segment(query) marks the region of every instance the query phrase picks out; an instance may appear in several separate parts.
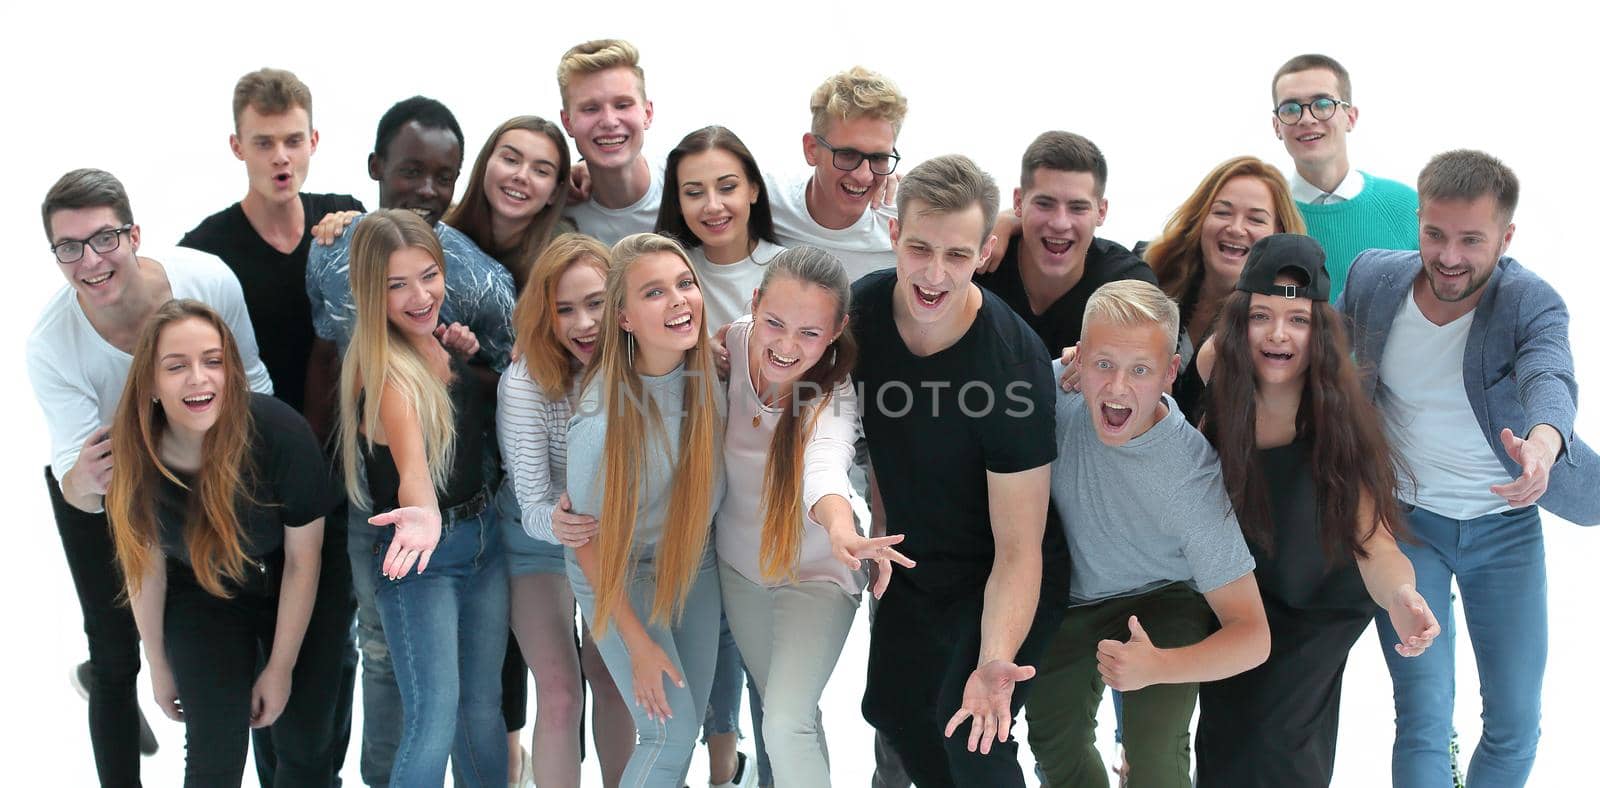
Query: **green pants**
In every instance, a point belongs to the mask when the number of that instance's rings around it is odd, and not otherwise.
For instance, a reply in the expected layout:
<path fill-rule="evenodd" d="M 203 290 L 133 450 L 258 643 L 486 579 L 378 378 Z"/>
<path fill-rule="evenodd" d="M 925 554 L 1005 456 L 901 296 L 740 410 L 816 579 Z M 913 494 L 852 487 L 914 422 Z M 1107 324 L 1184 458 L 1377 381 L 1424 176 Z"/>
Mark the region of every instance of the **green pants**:
<path fill-rule="evenodd" d="M 1105 685 L 1098 671 L 1097 648 L 1101 639 L 1129 640 L 1128 618 L 1135 614 L 1157 648 L 1171 648 L 1195 644 L 1216 629 L 1216 620 L 1203 597 L 1179 582 L 1143 594 L 1070 608 L 1042 661 L 1026 706 L 1028 742 L 1050 788 L 1107 788 L 1108 774 L 1095 746 L 1097 715 Z M 1130 766 L 1129 787 L 1190 788 L 1190 726 L 1196 704 L 1197 684 L 1154 685 L 1123 695 L 1123 742 Z"/>

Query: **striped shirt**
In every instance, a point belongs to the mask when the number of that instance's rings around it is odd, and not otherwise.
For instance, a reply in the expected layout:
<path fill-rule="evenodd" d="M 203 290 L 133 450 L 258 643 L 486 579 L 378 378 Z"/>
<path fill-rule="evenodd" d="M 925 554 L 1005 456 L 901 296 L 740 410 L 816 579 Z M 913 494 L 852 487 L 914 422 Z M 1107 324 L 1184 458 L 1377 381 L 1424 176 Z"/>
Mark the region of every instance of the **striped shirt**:
<path fill-rule="evenodd" d="M 522 514 L 522 527 L 530 537 L 559 545 L 553 531 L 552 514 L 566 488 L 567 425 L 573 411 L 567 396 L 552 401 L 529 375 L 525 359 L 518 359 L 501 376 L 498 388 L 497 429 L 507 481 L 511 483 Z"/>

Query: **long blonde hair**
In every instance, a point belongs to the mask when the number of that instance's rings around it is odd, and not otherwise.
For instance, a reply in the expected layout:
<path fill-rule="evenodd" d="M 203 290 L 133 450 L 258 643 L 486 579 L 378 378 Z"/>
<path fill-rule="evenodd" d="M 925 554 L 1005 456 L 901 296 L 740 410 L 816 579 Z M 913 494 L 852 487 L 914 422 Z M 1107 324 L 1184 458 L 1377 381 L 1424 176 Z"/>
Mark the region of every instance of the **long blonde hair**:
<path fill-rule="evenodd" d="M 610 266 L 611 250 L 593 237 L 577 233 L 569 233 L 552 241 L 531 267 L 515 308 L 513 323 L 516 337 L 516 347 L 525 362 L 530 378 L 550 400 L 566 397 L 575 378 L 572 356 L 555 336 L 556 291 L 561 279 L 572 266 L 589 265 L 605 277 Z"/>
<path fill-rule="evenodd" d="M 360 428 L 367 424 L 366 447 L 372 449 L 371 431 L 378 424 L 381 399 L 386 386 L 394 386 L 419 419 L 430 476 L 436 489 L 445 488 L 453 465 L 455 444 L 454 411 L 445 382 L 431 371 L 422 355 L 390 324 L 387 313 L 387 275 L 391 255 L 402 248 L 419 248 L 428 252 L 438 264 L 443 277 L 446 263 L 441 245 L 431 227 L 413 212 L 402 210 L 379 210 L 365 217 L 355 228 L 351 241 L 349 259 L 350 284 L 356 315 L 351 341 L 344 358 L 340 384 L 340 414 L 339 435 L 345 485 L 350 500 L 365 509 L 372 504 L 360 475 Z"/>
<path fill-rule="evenodd" d="M 681 258 L 699 283 L 684 249 L 672 239 L 651 233 L 629 235 L 614 246 L 606 284 L 606 306 L 596 355 L 584 372 L 583 386 L 599 385 L 607 417 L 602 467 L 604 484 L 597 544 L 601 557 L 592 628 L 596 635 L 603 634 L 616 605 L 629 603 L 626 591 L 633 571 L 631 559 L 638 511 L 641 462 L 649 442 L 663 434 L 661 415 L 646 391 L 628 348 L 629 338 L 619 324 L 620 313 L 627 298 L 627 274 L 636 262 L 647 255 L 665 253 Z M 685 353 L 684 404 L 686 415 L 681 431 L 665 525 L 655 551 L 656 589 L 649 621 L 676 620 L 697 576 L 709 532 L 712 509 L 711 492 L 715 483 L 722 446 L 713 386 L 718 384 L 703 319 L 699 319 L 697 344 Z"/>
<path fill-rule="evenodd" d="M 246 377 L 234 337 L 218 314 L 203 303 L 186 299 L 169 301 L 160 307 L 141 332 L 111 430 L 114 471 L 106 495 L 106 506 L 115 552 L 130 594 L 138 594 L 143 578 L 161 552 L 161 529 L 154 509 L 159 474 L 191 493 L 182 533 L 196 580 L 206 592 L 223 599 L 231 596 L 223 580 L 242 581 L 248 556 L 237 513 L 238 504 L 249 501 L 246 482 L 254 473 L 248 451 L 253 429 Z M 164 407 L 154 400 L 158 342 L 164 329 L 173 324 L 190 319 L 203 321 L 215 329 L 221 340 L 224 373 L 217 420 L 202 439 L 202 463 L 193 489 L 161 461 L 158 447 L 167 422 Z"/>

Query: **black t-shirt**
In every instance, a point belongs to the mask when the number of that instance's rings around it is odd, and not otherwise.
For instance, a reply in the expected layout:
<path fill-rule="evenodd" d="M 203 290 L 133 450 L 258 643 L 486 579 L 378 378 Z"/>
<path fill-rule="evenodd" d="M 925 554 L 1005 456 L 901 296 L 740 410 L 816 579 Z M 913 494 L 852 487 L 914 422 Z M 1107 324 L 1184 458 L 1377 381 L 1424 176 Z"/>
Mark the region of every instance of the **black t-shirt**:
<path fill-rule="evenodd" d="M 240 282 L 262 359 L 273 382 L 275 394 L 300 412 L 304 412 L 307 370 L 311 347 L 315 336 L 305 282 L 306 264 L 311 241 L 310 230 L 328 213 L 348 210 L 365 211 L 361 203 L 349 195 L 300 193 L 304 208 L 306 231 L 299 245 L 287 255 L 270 246 L 252 227 L 238 202 L 207 218 L 182 238 L 178 244 L 218 256 L 235 274 Z"/>
<path fill-rule="evenodd" d="M 1157 285 L 1156 276 L 1147 264 L 1121 245 L 1104 238 L 1093 238 L 1084 262 L 1083 275 L 1078 284 L 1046 308 L 1042 314 L 1033 314 L 1021 276 L 1019 251 L 1022 244 L 1020 237 L 1010 244 L 1000 265 L 995 271 L 974 277 L 975 282 L 999 296 L 1041 338 L 1052 357 L 1059 355 L 1063 348 L 1075 345 L 1080 337 L 1085 306 L 1092 293 L 1106 283 L 1128 279 L 1136 279 Z"/>
<path fill-rule="evenodd" d="M 986 471 L 1011 474 L 1049 464 L 1056 457 L 1054 387 L 1049 358 L 1040 340 L 1007 305 L 987 293 L 971 327 L 954 345 L 927 357 L 915 356 L 905 345 L 893 320 L 895 270 L 869 273 L 854 284 L 851 326 L 861 348 L 854 376 L 861 389 L 860 405 L 867 443 L 889 527 L 907 536 L 899 549 L 919 562 L 918 569 L 896 574 L 895 582 L 940 595 L 980 592 L 994 560 L 995 548 L 990 518 Z M 1046 582 L 1066 577 L 1065 535 L 1048 505 L 1044 549 Z"/>
<path fill-rule="evenodd" d="M 1344 610 L 1369 618 L 1376 609 L 1352 556 L 1342 556 L 1330 567 L 1321 546 L 1320 504 L 1313 475 L 1308 439 L 1298 438 L 1289 445 L 1257 451 L 1257 459 L 1268 492 L 1272 522 L 1273 543 L 1271 556 L 1251 540 L 1246 540 L 1257 564 L 1255 572 L 1262 594 L 1288 608 L 1306 610 Z"/>
<path fill-rule="evenodd" d="M 249 406 L 253 423 L 247 453 L 250 462 L 244 480 L 249 497 L 236 506 L 243 548 L 253 560 L 277 553 L 283 546 L 283 527 L 300 527 L 328 514 L 342 498 L 331 478 L 321 449 L 306 420 L 285 403 L 265 394 L 251 393 Z M 163 552 L 188 566 L 189 554 L 183 535 L 190 505 L 199 506 L 199 498 L 163 477 L 157 491 L 156 514 L 160 527 Z M 193 475 L 178 473 L 178 477 L 193 490 L 198 480 Z"/>
<path fill-rule="evenodd" d="M 493 440 L 494 422 L 495 390 L 482 379 L 477 367 L 452 357 L 451 367 L 454 377 L 448 389 L 454 411 L 455 437 L 454 463 L 445 490 L 436 490 L 439 507 L 445 509 L 467 501 L 475 494 L 483 490 L 488 480 L 485 473 L 485 453 Z M 399 474 L 388 445 L 372 444 L 370 451 L 363 437 L 361 444 L 364 450 L 369 494 L 373 512 L 385 512 L 398 508 Z"/>

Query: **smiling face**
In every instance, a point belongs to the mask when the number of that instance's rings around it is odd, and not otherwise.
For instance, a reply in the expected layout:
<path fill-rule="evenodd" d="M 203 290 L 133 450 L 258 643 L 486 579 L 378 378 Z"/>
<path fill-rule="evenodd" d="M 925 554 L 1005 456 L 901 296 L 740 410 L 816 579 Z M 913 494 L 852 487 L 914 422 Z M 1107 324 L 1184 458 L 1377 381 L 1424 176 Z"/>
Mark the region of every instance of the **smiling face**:
<path fill-rule="evenodd" d="M 1206 278 L 1230 286 L 1237 280 L 1252 245 L 1261 238 L 1280 231 L 1270 188 L 1261 178 L 1240 175 L 1230 179 L 1219 191 L 1202 223 L 1200 240 Z"/>
<path fill-rule="evenodd" d="M 619 326 L 633 334 L 641 358 L 635 365 L 648 374 L 664 374 L 681 362 L 683 353 L 696 346 L 702 333 L 702 298 L 694 273 L 686 260 L 671 252 L 654 252 L 642 256 L 631 265 L 625 276 L 623 303 L 619 315 Z"/>
<path fill-rule="evenodd" d="M 1251 295 L 1247 326 L 1247 338 L 1251 351 L 1258 386 L 1301 382 L 1309 364 L 1312 314 L 1312 302 L 1305 298 L 1290 299 L 1281 296 L 1256 293 Z M 1298 281 L 1291 277 L 1279 277 L 1274 284 L 1293 285 Z"/>
<path fill-rule="evenodd" d="M 484 170 L 484 192 L 492 212 L 498 218 L 513 226 L 525 226 L 554 200 L 561 156 L 548 136 L 525 129 L 511 129 L 502 133 Z"/>
<path fill-rule="evenodd" d="M 582 365 L 588 365 L 596 347 L 605 304 L 605 276 L 597 266 L 585 259 L 571 263 L 557 281 L 554 296 L 554 317 L 552 325 L 557 341 Z"/>
<path fill-rule="evenodd" d="M 839 295 L 825 288 L 787 276 L 774 275 L 764 290 L 757 290 L 753 303 L 753 322 L 749 344 L 749 367 L 758 380 L 769 387 L 787 388 L 813 367 L 843 330 L 847 318 L 841 319 Z"/>
<path fill-rule="evenodd" d="M 1299 121 L 1294 124 L 1285 124 L 1273 116 L 1274 131 L 1283 141 L 1287 152 L 1301 170 L 1343 160 L 1346 156 L 1346 134 L 1353 130 L 1358 114 L 1356 108 L 1339 106 L 1328 120 L 1318 120 L 1303 106 Z M 1286 74 L 1279 78 L 1275 86 L 1275 105 L 1290 101 L 1307 104 L 1319 98 L 1349 100 L 1340 93 L 1337 76 L 1330 70 L 1319 68 Z"/>
<path fill-rule="evenodd" d="M 307 176 L 310 158 L 317 148 L 318 135 L 310 126 L 309 113 L 298 105 L 282 113 L 266 115 L 260 113 L 253 105 L 248 105 L 240 114 L 237 133 L 230 137 L 230 146 L 235 156 L 245 163 L 251 192 L 269 204 L 281 204 L 297 198 Z"/>
<path fill-rule="evenodd" d="M 677 166 L 678 194 L 683 220 L 704 246 L 708 257 L 719 263 L 737 262 L 750 255 L 749 219 L 751 207 L 759 197 L 759 186 L 752 181 L 741 160 L 730 152 L 717 147 L 703 152 L 684 156 Z"/>
<path fill-rule="evenodd" d="M 84 241 L 82 258 L 72 263 L 58 265 L 69 284 L 75 291 L 81 304 L 90 308 L 103 308 L 117 303 L 139 275 L 137 259 L 140 231 L 137 224 L 119 237 L 116 248 L 102 255 L 89 246 L 88 239 L 102 232 L 111 231 L 124 225 L 112 207 L 59 209 L 50 216 L 50 242 L 52 246 L 71 240 Z"/>
<path fill-rule="evenodd" d="M 1145 433 L 1166 415 L 1167 410 L 1162 401 L 1163 391 L 1176 379 L 1180 357 L 1173 352 L 1174 342 L 1158 324 L 1148 323 L 1122 326 L 1103 319 L 1089 321 L 1078 345 L 1078 361 L 1081 368 L 1080 385 L 1098 437 L 1107 446 L 1120 446 Z"/>
<path fill-rule="evenodd" d="M 1055 279 L 1081 272 L 1095 231 L 1105 220 L 1107 203 L 1096 191 L 1095 176 L 1089 172 L 1074 172 L 1038 167 L 1033 172 L 1032 185 L 1025 191 L 1019 188 L 1014 195 L 1014 204 L 1021 216 L 1023 257 L 1047 277 Z"/>
<path fill-rule="evenodd" d="M 961 211 L 933 214 L 921 200 L 912 200 L 897 220 L 891 221 L 891 239 L 896 252 L 896 316 L 907 315 L 914 322 L 925 326 L 960 319 L 976 268 L 992 249 L 996 239 L 991 235 L 985 238 L 983 207 L 976 202 Z"/>
<path fill-rule="evenodd" d="M 1424 201 L 1419 212 L 1420 226 L 1420 247 L 1424 273 L 1433 297 L 1441 302 L 1459 304 L 1470 308 L 1481 296 L 1482 289 L 1492 275 L 1500 258 L 1509 246 L 1515 226 L 1504 221 L 1494 196 L 1486 194 L 1472 200 L 1452 199 L 1432 199 Z"/>
<path fill-rule="evenodd" d="M 171 430 L 202 435 L 216 423 L 221 408 L 225 406 L 226 372 L 222 338 L 214 326 L 200 318 L 188 318 L 171 323 L 163 328 L 156 344 L 156 366 L 154 388 Z"/>
<path fill-rule="evenodd" d="M 451 203 L 462 162 L 461 142 L 450 129 L 425 127 L 416 121 L 410 121 L 400 128 L 381 157 L 376 155 L 369 158 L 369 175 L 379 182 L 379 208 L 410 210 L 425 219 L 430 226 L 437 223 Z"/>
<path fill-rule="evenodd" d="M 567 85 L 561 117 L 562 124 L 573 140 L 581 156 L 591 168 L 616 170 L 632 165 L 642 149 L 644 134 L 653 120 L 653 104 L 644 98 L 638 77 L 630 67 L 619 66 L 593 73 L 573 76 Z"/>
<path fill-rule="evenodd" d="M 445 282 L 439 263 L 426 248 L 406 246 L 391 253 L 388 263 L 386 283 L 387 291 L 386 314 L 390 324 L 404 335 L 414 340 L 430 337 L 440 321 L 439 311 L 445 296 Z"/>
<path fill-rule="evenodd" d="M 813 168 L 812 185 L 807 195 L 817 201 L 817 220 L 848 224 L 858 219 L 869 206 L 872 198 L 887 176 L 873 174 L 869 161 L 864 158 L 856 168 L 850 171 L 842 171 L 834 166 L 832 153 L 811 133 L 804 136 L 803 146 L 807 164 Z M 833 119 L 825 136 L 827 144 L 836 149 L 849 148 L 867 155 L 893 153 L 896 137 L 893 124 L 886 120 L 863 117 L 846 119 Z"/>

